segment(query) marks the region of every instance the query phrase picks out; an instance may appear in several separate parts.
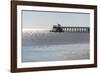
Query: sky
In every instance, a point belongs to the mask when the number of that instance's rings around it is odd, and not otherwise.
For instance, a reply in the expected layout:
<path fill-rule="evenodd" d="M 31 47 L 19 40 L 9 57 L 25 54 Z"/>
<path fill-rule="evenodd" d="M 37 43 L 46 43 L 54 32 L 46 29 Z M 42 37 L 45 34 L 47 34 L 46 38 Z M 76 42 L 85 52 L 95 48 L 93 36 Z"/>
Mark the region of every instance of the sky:
<path fill-rule="evenodd" d="M 51 29 L 53 25 L 61 24 L 61 26 L 73 26 L 82 27 L 86 27 L 90 26 L 90 14 L 88 13 L 78 13 L 64 12 L 55 12 L 51 11 L 53 12 L 41 11 L 36 11 L 32 10 L 30 11 L 24 10 L 23 9 L 21 14 L 22 16 L 22 28 L 25 29 L 31 29 L 29 28 L 34 29 Z"/>

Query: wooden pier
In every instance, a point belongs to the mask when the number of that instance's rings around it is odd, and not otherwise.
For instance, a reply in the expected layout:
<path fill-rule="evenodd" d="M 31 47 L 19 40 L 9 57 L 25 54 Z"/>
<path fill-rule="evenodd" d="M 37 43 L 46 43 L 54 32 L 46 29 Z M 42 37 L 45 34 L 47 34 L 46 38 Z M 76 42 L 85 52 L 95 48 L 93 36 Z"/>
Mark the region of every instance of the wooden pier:
<path fill-rule="evenodd" d="M 64 32 L 89 32 L 90 31 L 89 27 L 61 27 Z"/>
<path fill-rule="evenodd" d="M 57 26 L 53 26 L 53 30 L 52 28 L 51 32 L 90 32 L 90 28 L 88 27 L 67 27 Z"/>

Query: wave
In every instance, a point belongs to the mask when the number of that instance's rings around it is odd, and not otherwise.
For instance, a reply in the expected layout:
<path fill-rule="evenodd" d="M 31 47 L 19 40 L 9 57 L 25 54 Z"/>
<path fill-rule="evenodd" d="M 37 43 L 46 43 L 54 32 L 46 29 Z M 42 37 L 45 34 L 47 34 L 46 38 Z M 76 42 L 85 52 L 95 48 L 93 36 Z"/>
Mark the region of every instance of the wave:
<path fill-rule="evenodd" d="M 75 33 L 61 32 L 62 33 L 58 32 L 49 32 L 49 30 L 34 30 L 30 29 L 28 30 L 24 30 L 22 33 L 22 45 L 25 46 L 36 46 L 51 45 L 55 45 L 68 44 L 83 43 L 89 43 L 89 33 L 83 33 L 73 32 Z"/>

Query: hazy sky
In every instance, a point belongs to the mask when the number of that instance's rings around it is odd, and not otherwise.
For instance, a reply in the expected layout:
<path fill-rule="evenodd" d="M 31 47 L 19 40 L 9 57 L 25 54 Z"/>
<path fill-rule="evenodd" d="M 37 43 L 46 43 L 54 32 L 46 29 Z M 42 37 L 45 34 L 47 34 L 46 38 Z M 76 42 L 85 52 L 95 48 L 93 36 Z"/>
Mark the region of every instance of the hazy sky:
<path fill-rule="evenodd" d="M 22 27 L 26 29 L 32 28 L 37 29 L 51 29 L 53 25 L 60 24 L 63 26 L 84 26 L 82 27 L 86 26 L 89 26 L 90 24 L 90 14 L 86 13 L 70 13 L 64 12 L 66 13 L 62 12 L 51 12 L 37 11 L 27 11 L 23 10 L 22 13 Z"/>

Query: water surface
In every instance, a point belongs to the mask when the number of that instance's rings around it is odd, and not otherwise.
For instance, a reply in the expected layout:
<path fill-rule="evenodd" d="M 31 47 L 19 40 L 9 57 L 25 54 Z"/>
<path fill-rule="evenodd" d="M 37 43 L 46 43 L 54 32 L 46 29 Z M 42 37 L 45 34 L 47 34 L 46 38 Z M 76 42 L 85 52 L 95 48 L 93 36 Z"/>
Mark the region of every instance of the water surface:
<path fill-rule="evenodd" d="M 34 31 L 30 30 L 32 31 L 23 31 L 22 34 L 22 62 L 34 62 L 49 61 L 56 61 L 71 60 L 76 60 L 89 59 L 90 57 L 90 48 L 89 35 L 90 37 L 89 33 L 83 32 L 85 33 L 79 32 L 60 32 L 62 33 L 57 32 L 41 31 Z"/>

